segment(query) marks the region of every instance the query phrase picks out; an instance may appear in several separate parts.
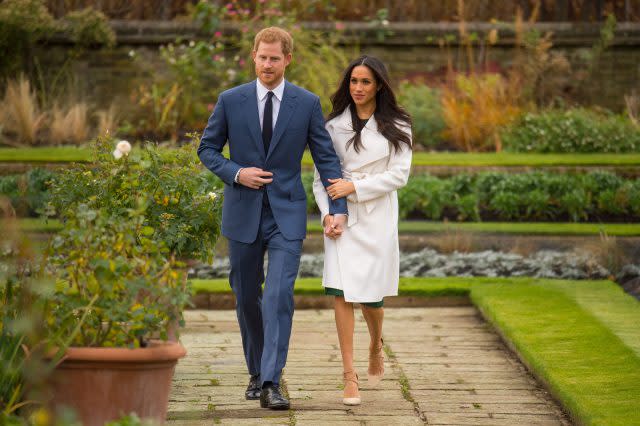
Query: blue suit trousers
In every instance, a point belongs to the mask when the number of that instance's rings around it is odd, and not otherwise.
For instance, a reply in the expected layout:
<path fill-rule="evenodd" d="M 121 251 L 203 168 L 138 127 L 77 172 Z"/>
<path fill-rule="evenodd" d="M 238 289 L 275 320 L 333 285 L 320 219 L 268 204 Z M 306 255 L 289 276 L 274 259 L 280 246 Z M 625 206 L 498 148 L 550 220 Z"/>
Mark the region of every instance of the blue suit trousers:
<path fill-rule="evenodd" d="M 266 193 L 263 199 L 261 216 L 257 239 L 250 244 L 229 239 L 229 253 L 231 268 L 229 280 L 236 299 L 236 311 L 241 333 L 244 353 L 249 373 L 253 375 L 260 374 L 261 383 L 268 382 L 279 383 L 282 370 L 286 363 L 294 309 L 293 290 L 299 266 L 303 240 L 288 240 L 283 237 L 275 221 Z M 268 265 L 265 282 L 264 266 L 265 252 L 268 256 Z M 261 285 L 264 281 L 264 291 Z"/>

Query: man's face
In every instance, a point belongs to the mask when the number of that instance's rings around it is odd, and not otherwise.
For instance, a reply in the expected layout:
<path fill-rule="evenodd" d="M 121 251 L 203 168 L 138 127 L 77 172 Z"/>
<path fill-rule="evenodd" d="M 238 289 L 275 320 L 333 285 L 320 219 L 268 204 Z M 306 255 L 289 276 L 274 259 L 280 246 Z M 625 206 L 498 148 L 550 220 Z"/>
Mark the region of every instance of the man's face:
<path fill-rule="evenodd" d="M 290 63 L 292 54 L 284 55 L 282 50 L 282 46 L 280 42 L 276 42 L 270 43 L 260 42 L 257 50 L 252 52 L 252 56 L 255 64 L 255 71 L 258 78 L 265 87 L 272 89 L 276 87 L 283 79 L 285 68 Z"/>

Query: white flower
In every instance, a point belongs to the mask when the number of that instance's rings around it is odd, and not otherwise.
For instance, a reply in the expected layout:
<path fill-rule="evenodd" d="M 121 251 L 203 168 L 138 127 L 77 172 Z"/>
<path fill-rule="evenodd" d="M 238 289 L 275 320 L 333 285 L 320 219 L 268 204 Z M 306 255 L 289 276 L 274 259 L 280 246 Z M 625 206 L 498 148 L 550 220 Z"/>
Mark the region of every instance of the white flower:
<path fill-rule="evenodd" d="M 195 45 L 195 43 L 192 39 L 189 43 L 189 47 L 194 47 Z"/>
<path fill-rule="evenodd" d="M 113 156 L 117 159 L 119 159 L 128 154 L 131 150 L 131 146 L 129 142 L 124 140 L 122 140 L 116 145 L 116 148 L 113 152 Z"/>
<path fill-rule="evenodd" d="M 385 19 L 381 21 L 381 23 L 383 26 L 387 26 L 389 25 L 389 21 Z"/>
<path fill-rule="evenodd" d="M 134 50 L 130 50 L 128 53 L 129 57 L 135 57 L 135 52 Z"/>
<path fill-rule="evenodd" d="M 116 149 L 120 151 L 124 154 L 126 155 L 127 154 L 131 151 L 131 145 L 128 141 L 124 140 L 120 140 L 116 146 Z"/>
<path fill-rule="evenodd" d="M 211 200 L 215 200 L 217 198 L 217 194 L 214 192 L 210 192 L 209 191 L 208 196 Z"/>

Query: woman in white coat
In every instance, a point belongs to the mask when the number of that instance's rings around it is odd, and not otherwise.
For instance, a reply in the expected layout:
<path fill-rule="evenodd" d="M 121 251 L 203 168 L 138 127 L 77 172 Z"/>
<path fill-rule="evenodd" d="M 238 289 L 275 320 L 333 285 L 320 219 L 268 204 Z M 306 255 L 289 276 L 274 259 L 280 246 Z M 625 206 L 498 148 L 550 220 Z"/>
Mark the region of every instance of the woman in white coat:
<path fill-rule="evenodd" d="M 325 233 L 324 243 L 325 253 L 323 283 L 326 294 L 335 296 L 335 318 L 342 357 L 344 386 L 343 404 L 360 405 L 358 376 L 353 367 L 354 302 L 360 304 L 370 335 L 368 377 L 370 386 L 376 386 L 384 374 L 384 359 L 382 333 L 384 297 L 397 295 L 399 275 L 398 216 L 397 189 L 405 185 L 409 177 L 412 154 L 411 147 L 411 119 L 407 112 L 398 105 L 390 85 L 386 68 L 380 60 L 370 56 L 361 56 L 348 66 L 338 90 L 331 98 L 332 108 L 326 126 L 342 165 L 343 179 L 332 179 L 322 183 L 316 170 L 313 188 Z M 333 199 L 348 197 L 348 219 L 345 227 L 329 213 L 328 196 Z"/>

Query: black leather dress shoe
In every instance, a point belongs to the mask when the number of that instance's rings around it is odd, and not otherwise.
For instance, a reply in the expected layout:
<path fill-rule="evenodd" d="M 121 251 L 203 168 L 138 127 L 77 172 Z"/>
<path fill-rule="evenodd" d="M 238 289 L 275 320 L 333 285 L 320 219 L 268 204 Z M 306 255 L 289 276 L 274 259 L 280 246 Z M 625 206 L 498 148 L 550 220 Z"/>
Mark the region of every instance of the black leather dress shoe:
<path fill-rule="evenodd" d="M 260 399 L 261 393 L 261 388 L 260 384 L 259 375 L 252 375 L 245 393 L 246 400 L 256 400 Z"/>
<path fill-rule="evenodd" d="M 275 410 L 285 410 L 289 409 L 290 405 L 289 401 L 282 395 L 280 388 L 276 385 L 270 385 L 263 388 L 260 397 L 260 406 L 263 408 L 267 408 Z"/>

